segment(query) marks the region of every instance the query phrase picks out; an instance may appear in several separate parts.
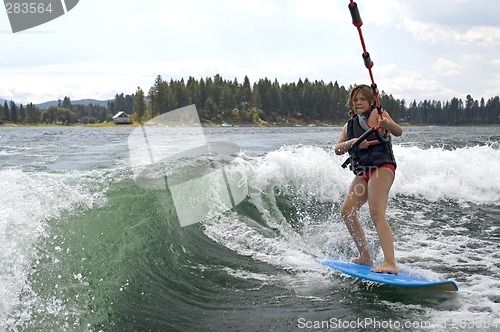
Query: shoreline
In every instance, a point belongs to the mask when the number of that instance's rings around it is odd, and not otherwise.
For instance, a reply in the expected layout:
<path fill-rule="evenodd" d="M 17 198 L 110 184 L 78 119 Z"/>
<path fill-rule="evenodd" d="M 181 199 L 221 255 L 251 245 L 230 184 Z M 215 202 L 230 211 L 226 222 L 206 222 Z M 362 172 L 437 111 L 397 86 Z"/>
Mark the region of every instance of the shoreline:
<path fill-rule="evenodd" d="M 315 122 L 297 121 L 287 123 L 275 122 L 269 123 L 265 121 L 262 121 L 258 123 L 252 122 L 223 122 L 217 121 L 217 122 L 205 120 L 200 122 L 202 127 L 219 127 L 223 128 L 242 127 L 336 127 L 344 124 L 329 123 L 327 122 Z M 3 127 L 88 127 L 117 128 L 136 127 L 140 126 L 140 123 L 124 124 L 116 124 L 112 122 L 105 122 L 107 123 L 84 124 L 78 123 L 66 125 L 59 123 L 46 124 L 34 123 L 6 123 L 0 124 L 0 128 Z"/>
<path fill-rule="evenodd" d="M 252 123 L 236 122 L 232 123 L 207 121 L 206 120 L 201 122 L 201 127 L 216 128 L 259 127 L 285 127 L 289 128 L 293 127 L 302 128 L 307 127 L 311 128 L 318 127 L 342 127 L 345 123 L 314 122 L 298 121 L 297 122 L 281 123 L 276 122 L 270 123 L 263 121 L 259 123 Z M 82 124 L 78 123 L 69 125 L 59 124 L 22 123 L 11 123 L 8 122 L 0 124 L 0 128 L 5 127 L 13 128 L 18 127 L 24 128 L 27 127 L 84 127 L 107 128 L 119 128 L 136 127 L 140 126 L 140 123 L 124 124 L 116 124 L 112 122 L 91 124 Z M 472 124 L 454 125 L 419 124 L 414 124 L 403 122 L 399 124 L 403 127 L 449 127 L 500 127 L 500 124 L 488 124 L 476 125 Z"/>

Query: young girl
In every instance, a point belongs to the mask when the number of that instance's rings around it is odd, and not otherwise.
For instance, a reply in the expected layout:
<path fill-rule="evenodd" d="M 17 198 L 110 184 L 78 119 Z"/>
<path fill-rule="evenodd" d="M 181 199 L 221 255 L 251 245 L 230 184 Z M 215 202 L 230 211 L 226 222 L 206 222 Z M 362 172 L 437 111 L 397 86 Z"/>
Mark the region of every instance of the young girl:
<path fill-rule="evenodd" d="M 385 215 L 388 199 L 388 195 L 395 176 L 396 163 L 392 151 L 390 139 L 385 143 L 379 142 L 375 134 L 370 134 L 365 141 L 360 143 L 355 154 L 351 154 L 351 167 L 356 175 L 349 188 L 341 209 L 341 214 L 359 252 L 359 256 L 353 259 L 352 262 L 363 265 L 372 266 L 374 262 L 370 254 L 364 231 L 357 217 L 357 212 L 364 203 L 368 201 L 371 218 L 374 224 L 379 237 L 384 256 L 384 262 L 371 270 L 375 272 L 397 274 L 398 270 L 394 256 L 394 248 L 392 232 Z M 390 134 L 397 136 L 402 135 L 402 129 L 389 115 L 384 109 L 382 113 L 382 119 L 375 108 L 376 103 L 371 87 L 364 85 L 357 85 L 350 91 L 348 103 L 350 119 L 344 126 L 335 147 L 335 154 L 340 155 L 346 153 L 352 148 L 352 144 L 369 128 L 380 125 L 379 133 L 383 135 Z"/>

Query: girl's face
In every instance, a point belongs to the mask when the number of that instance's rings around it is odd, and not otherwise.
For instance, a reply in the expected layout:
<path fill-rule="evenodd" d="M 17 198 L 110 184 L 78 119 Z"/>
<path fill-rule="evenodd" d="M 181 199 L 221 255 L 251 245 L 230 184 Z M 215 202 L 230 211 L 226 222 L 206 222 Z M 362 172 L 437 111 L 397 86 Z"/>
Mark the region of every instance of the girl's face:
<path fill-rule="evenodd" d="M 355 95 L 353 99 L 353 104 L 355 113 L 357 114 L 361 114 L 368 111 L 369 110 L 371 106 L 369 101 L 360 90 Z"/>

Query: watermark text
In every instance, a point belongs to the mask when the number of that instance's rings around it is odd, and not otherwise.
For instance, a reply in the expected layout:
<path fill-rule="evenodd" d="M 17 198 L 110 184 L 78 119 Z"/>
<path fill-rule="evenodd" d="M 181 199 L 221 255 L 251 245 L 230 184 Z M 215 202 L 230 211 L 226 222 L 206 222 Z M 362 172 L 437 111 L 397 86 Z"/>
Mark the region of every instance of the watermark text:
<path fill-rule="evenodd" d="M 463 330 L 462 329 L 500 329 L 500 322 L 481 320 L 453 320 L 437 321 L 415 320 L 403 320 L 381 319 L 370 317 L 364 318 L 350 319 L 331 318 L 327 320 L 308 320 L 300 317 L 297 321 L 297 327 L 300 329 L 322 329 L 326 330 L 343 329 L 372 329 L 389 330 L 412 329 L 434 329 L 438 328 Z"/>

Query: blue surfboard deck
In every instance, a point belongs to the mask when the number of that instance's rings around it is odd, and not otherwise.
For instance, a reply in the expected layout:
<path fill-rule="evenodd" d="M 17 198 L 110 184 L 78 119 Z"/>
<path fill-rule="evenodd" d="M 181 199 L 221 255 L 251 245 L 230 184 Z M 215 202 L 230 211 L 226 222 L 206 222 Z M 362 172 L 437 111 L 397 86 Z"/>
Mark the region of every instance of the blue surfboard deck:
<path fill-rule="evenodd" d="M 432 281 L 417 277 L 401 273 L 398 273 L 397 275 L 385 273 L 378 273 L 370 271 L 373 267 L 337 260 L 327 260 L 321 262 L 322 264 L 347 275 L 353 277 L 377 283 L 382 284 L 400 287 L 416 287 L 428 289 L 447 291 L 458 291 L 458 287 L 455 282 L 451 280 L 441 281 Z"/>

